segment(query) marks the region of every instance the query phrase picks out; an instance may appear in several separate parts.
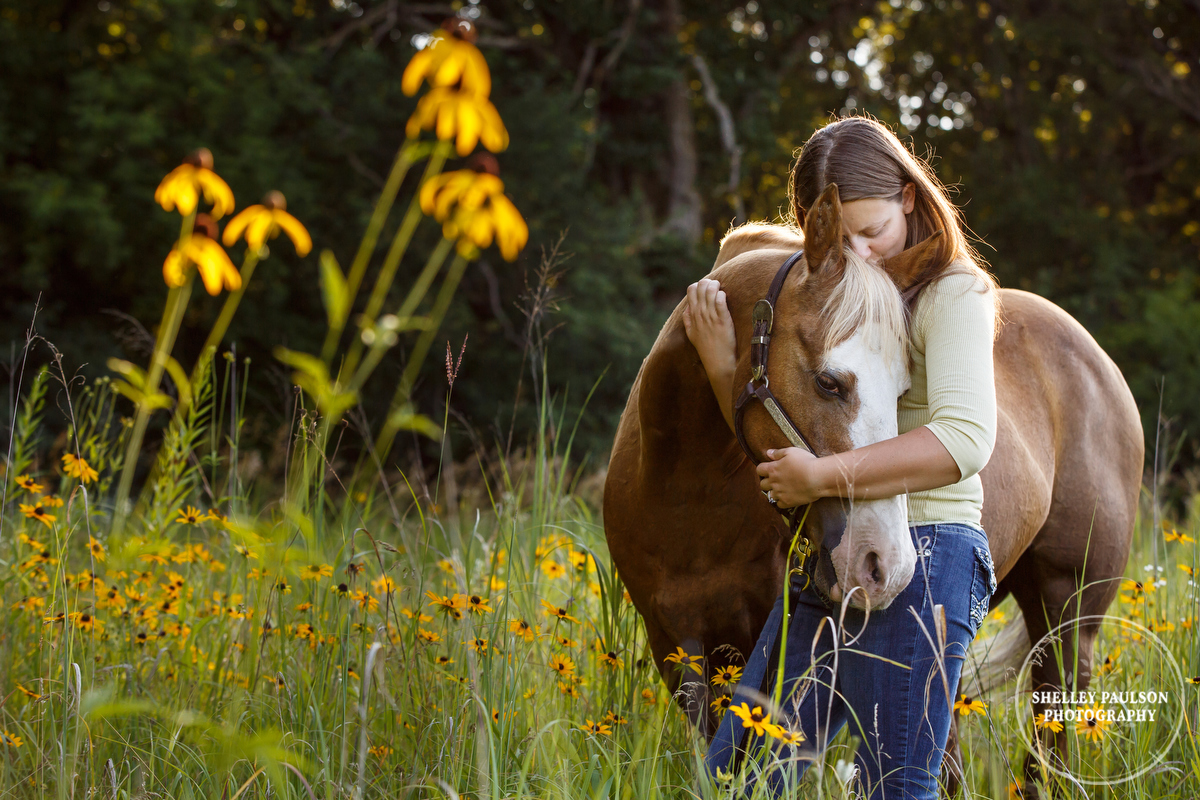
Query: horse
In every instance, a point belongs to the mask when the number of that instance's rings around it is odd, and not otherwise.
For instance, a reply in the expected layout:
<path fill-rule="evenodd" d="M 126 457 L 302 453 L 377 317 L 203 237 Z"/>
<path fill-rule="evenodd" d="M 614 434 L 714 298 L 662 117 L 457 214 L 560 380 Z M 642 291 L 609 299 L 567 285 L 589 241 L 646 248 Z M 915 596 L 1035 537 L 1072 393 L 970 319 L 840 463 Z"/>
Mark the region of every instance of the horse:
<path fill-rule="evenodd" d="M 1046 658 L 1031 669 L 1035 689 L 1086 689 L 1091 676 L 1097 621 L 1115 598 L 1128 559 L 1144 466 L 1144 440 L 1138 409 L 1118 368 L 1084 328 L 1061 308 L 1031 293 L 1001 288 L 997 302 L 1000 327 L 993 346 L 998 419 L 995 447 L 981 475 L 985 496 L 982 515 L 997 579 L 991 607 L 1012 594 L 1021 612 L 993 637 L 976 641 L 971 651 L 991 656 L 969 679 L 978 693 L 999 685 L 1044 634 L 1068 621 L 1061 652 L 1077 654 L 1073 664 Z M 702 659 L 703 675 L 675 694 L 693 722 L 711 737 L 717 718 L 707 702 L 709 679 L 721 667 L 742 662 L 755 643 L 784 582 L 790 527 L 762 494 L 753 463 L 726 422 L 683 324 L 683 301 L 670 315 L 638 372 L 616 433 L 605 482 L 602 516 L 611 557 L 644 624 L 655 663 L 672 692 L 680 688 L 678 649 Z M 887 345 L 895 313 L 853 308 L 862 302 L 862 267 L 842 245 L 841 202 L 831 185 L 806 215 L 803 233 L 787 226 L 749 223 L 724 236 L 710 277 L 721 282 L 737 333 L 736 388 L 750 381 L 752 310 L 787 258 L 804 249 L 775 302 L 770 388 L 817 455 L 839 452 L 896 434 L 896 397 L 907 379 L 907 354 Z M 882 608 L 913 576 L 903 498 L 865 503 L 828 498 L 811 505 L 801 532 L 813 549 L 812 579 L 818 592 Z M 919 284 L 939 245 L 934 236 L 886 263 L 894 303 Z M 747 446 L 756 459 L 791 443 L 761 404 L 753 404 L 743 418 Z M 852 403 L 830 403 L 814 376 L 850 353 L 841 374 L 862 390 Z M 948 791 L 956 792 L 962 761 L 953 725 L 945 761 Z M 1028 787 L 1038 772 L 1031 755 L 1024 766 Z M 1064 733 L 1048 743 L 1062 751 Z M 892 427 L 879 421 L 882 407 Z"/>

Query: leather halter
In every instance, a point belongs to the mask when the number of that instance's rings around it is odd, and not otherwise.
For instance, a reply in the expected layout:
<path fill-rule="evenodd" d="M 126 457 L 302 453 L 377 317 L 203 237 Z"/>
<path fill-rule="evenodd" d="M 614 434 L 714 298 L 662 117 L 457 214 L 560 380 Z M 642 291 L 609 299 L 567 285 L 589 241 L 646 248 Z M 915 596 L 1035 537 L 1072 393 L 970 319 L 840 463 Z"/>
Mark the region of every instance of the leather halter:
<path fill-rule="evenodd" d="M 801 249 L 788 258 L 778 270 L 768 290 L 766 297 L 757 301 L 752 311 L 751 378 L 734 403 L 734 432 L 744 452 L 756 464 L 761 463 L 756 457 L 745 436 L 743 418 L 750 401 L 756 399 L 761 402 L 775 423 L 793 446 L 801 448 L 814 455 L 815 451 L 799 428 L 785 411 L 769 388 L 768 361 L 775 305 L 788 275 L 793 267 L 805 254 Z M 779 509 L 773 497 L 769 503 L 788 520 L 789 530 L 793 535 L 797 533 L 804 507 L 787 510 Z"/>

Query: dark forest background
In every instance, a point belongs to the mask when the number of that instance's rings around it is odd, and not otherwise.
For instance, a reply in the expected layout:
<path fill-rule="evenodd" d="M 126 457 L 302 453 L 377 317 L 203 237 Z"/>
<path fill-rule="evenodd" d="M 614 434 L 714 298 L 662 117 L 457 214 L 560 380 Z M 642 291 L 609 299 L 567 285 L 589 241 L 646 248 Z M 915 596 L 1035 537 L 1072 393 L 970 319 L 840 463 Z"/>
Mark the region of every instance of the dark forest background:
<path fill-rule="evenodd" d="M 19 352 L 39 297 L 38 330 L 62 350 L 70 367 L 99 376 L 109 355 L 143 361 L 166 294 L 160 268 L 179 221 L 153 204 L 156 183 L 194 147 L 209 147 L 242 208 L 277 188 L 322 247 L 349 263 L 415 103 L 400 92 L 400 74 L 424 35 L 454 13 L 473 18 L 496 81 L 492 96 L 513 138 L 499 160 L 507 190 L 531 225 L 531 243 L 515 265 L 488 251 L 468 272 L 442 338 L 458 346 L 471 333 L 453 397 L 453 409 L 485 445 L 507 438 L 520 374 L 529 400 L 526 320 L 521 309 L 541 255 L 565 234 L 548 355 L 549 381 L 573 415 L 603 372 L 581 424 L 577 449 L 601 464 L 640 361 L 688 283 L 705 274 L 724 230 L 740 220 L 776 218 L 786 207 L 787 177 L 795 148 L 831 115 L 866 111 L 895 126 L 957 191 L 957 200 L 1001 284 L 1041 293 L 1077 316 L 1121 366 L 1138 400 L 1149 438 L 1194 486 L 1200 416 L 1200 0 L 894 0 L 883 3 L 679 0 L 485 0 L 450 4 L 371 0 L 0 0 L 0 337 L 6 362 Z M 276 344 L 315 353 L 324 331 L 316 253 L 302 260 L 280 239 L 256 274 L 228 340 L 252 360 L 248 433 L 266 453 L 287 426 L 293 397 L 287 373 L 269 354 Z M 191 305 L 178 348 L 193 358 L 220 305 L 206 296 Z M 420 387 L 421 408 L 440 420 L 446 385 L 440 358 L 433 357 Z M 400 347 L 363 398 L 368 417 L 389 397 L 404 362 Z M 439 233 L 429 224 L 401 268 L 400 293 Z M 532 405 L 522 401 L 515 425 L 519 440 L 534 422 Z"/>

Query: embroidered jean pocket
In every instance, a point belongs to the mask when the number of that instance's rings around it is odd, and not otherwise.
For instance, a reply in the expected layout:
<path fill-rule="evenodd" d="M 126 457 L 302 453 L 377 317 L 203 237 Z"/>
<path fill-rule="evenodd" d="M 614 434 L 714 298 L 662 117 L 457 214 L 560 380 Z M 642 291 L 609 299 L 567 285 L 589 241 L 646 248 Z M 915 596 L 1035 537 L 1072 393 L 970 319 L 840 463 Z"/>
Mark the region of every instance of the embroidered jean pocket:
<path fill-rule="evenodd" d="M 972 637 L 977 634 L 990 608 L 990 599 L 996 588 L 995 571 L 989 548 L 976 546 L 974 550 L 975 554 L 975 562 L 970 597 L 970 616 L 972 628 Z"/>

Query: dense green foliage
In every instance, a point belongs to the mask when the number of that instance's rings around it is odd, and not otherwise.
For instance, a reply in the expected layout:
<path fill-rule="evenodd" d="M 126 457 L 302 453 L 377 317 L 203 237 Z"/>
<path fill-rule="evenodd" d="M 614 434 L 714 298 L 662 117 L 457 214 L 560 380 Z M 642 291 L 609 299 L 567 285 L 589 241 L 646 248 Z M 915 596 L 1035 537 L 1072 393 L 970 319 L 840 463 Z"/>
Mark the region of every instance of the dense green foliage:
<path fill-rule="evenodd" d="M 721 234 L 743 207 L 750 218 L 771 218 L 784 209 L 791 152 L 830 114 L 859 109 L 909 131 L 917 152 L 934 151 L 942 179 L 962 187 L 958 199 L 1001 283 L 1043 293 L 1076 315 L 1119 362 L 1137 396 L 1153 446 L 1160 385 L 1165 377 L 1163 408 L 1175 432 L 1200 430 L 1200 306 L 1196 278 L 1200 236 L 1200 18 L 1188 0 L 979 2 L 911 0 L 875 4 L 784 1 L 717 4 L 686 0 L 492 0 L 443 6 L 387 0 L 0 0 L 0 336 L 20 342 L 40 295 L 39 330 L 95 373 L 110 354 L 145 357 L 148 339 L 114 309 L 152 327 L 165 294 L 158 267 L 174 236 L 173 221 L 157 211 L 150 195 L 161 177 L 195 146 L 208 146 L 244 208 L 263 187 L 278 187 L 318 243 L 349 262 L 414 104 L 399 90 L 399 76 L 419 36 L 456 11 L 476 17 L 496 84 L 493 97 L 513 137 L 500 161 L 507 190 L 531 224 L 531 245 L 513 267 L 491 252 L 470 268 L 444 337 L 457 345 L 471 332 L 455 403 L 486 443 L 507 435 L 512 404 L 529 334 L 520 306 L 540 254 L 566 232 L 564 273 L 555 287 L 550 373 L 576 406 L 607 367 L 581 431 L 584 449 L 603 454 L 641 359 L 687 283 L 704 274 Z M 282 244 L 259 269 L 228 339 L 254 358 L 251 435 L 265 444 L 287 416 L 291 395 L 286 376 L 269 355 L 275 345 L 315 352 L 322 318 L 315 254 L 302 261 Z M 218 309 L 217 300 L 194 304 L 181 333 L 182 350 L 194 354 Z M 435 242 L 432 226 L 421 231 L 395 291 L 401 292 Z M 365 404 L 377 415 L 403 364 L 396 355 Z M 433 412 L 440 365 L 427 364 L 424 403 Z M 730 115 L 735 142 L 724 141 L 714 96 Z M 741 153 L 735 191 L 730 192 L 730 143 Z"/>

